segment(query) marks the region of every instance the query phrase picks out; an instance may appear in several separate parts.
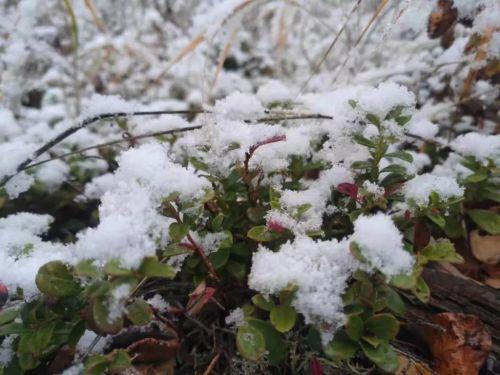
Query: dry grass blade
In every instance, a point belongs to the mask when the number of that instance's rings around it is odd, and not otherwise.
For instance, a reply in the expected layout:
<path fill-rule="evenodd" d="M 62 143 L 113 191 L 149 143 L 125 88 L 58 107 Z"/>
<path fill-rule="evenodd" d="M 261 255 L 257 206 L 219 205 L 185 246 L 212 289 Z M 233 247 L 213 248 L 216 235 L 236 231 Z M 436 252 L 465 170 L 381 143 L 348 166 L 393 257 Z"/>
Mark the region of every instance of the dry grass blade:
<path fill-rule="evenodd" d="M 281 63 L 281 58 L 287 42 L 288 38 L 286 27 L 286 25 L 287 3 L 283 4 L 283 5 L 279 20 L 279 26 L 278 37 L 276 47 L 276 51 L 277 61 Z"/>
<path fill-rule="evenodd" d="M 224 48 L 219 57 L 218 65 L 217 66 L 215 75 L 210 89 L 210 93 L 211 93 L 216 85 L 217 82 L 221 71 L 222 71 L 223 66 L 226 59 L 229 54 L 231 47 L 236 37 L 239 28 L 235 28 L 231 34 L 227 42 L 224 47 Z"/>
<path fill-rule="evenodd" d="M 85 5 L 91 14 L 93 21 L 96 26 L 100 31 L 105 32 L 105 28 L 104 24 L 98 15 L 97 12 L 96 8 L 92 0 L 84 0 Z"/>
<path fill-rule="evenodd" d="M 356 41 L 353 47 L 354 48 L 356 48 L 359 44 L 373 23 L 378 17 L 389 1 L 390 0 L 382 0 L 382 1 L 377 8 L 375 12 L 369 21 Z M 337 80 L 340 75 L 340 74 L 347 63 L 351 55 L 350 52 L 346 57 L 334 78 L 332 82 L 333 85 Z"/>
<path fill-rule="evenodd" d="M 205 33 L 200 33 L 185 46 L 167 66 L 165 69 L 158 77 L 155 81 L 157 82 L 162 79 L 165 74 L 170 70 L 172 66 L 179 62 L 196 49 L 202 42 L 206 40 L 206 36 Z M 221 24 L 221 26 L 223 25 L 230 19 L 240 11 L 250 4 L 256 0 L 246 0 L 234 8 L 230 15 L 225 18 Z"/>
<path fill-rule="evenodd" d="M 355 5 L 351 10 L 349 14 L 347 19 L 340 29 L 319 61 L 315 66 L 311 74 L 306 81 L 302 85 L 298 95 L 304 92 L 312 78 L 317 74 L 321 66 L 324 62 L 343 33 L 351 17 L 358 8 L 362 0 L 358 0 Z"/>

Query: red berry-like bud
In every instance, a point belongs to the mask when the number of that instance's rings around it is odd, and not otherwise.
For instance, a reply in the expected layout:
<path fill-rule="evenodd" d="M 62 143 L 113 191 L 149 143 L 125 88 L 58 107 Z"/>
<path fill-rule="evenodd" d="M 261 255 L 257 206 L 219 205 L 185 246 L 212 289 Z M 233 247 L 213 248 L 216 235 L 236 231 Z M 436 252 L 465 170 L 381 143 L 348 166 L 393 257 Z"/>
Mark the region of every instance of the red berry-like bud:
<path fill-rule="evenodd" d="M 283 233 L 286 229 L 286 228 L 276 221 L 271 220 L 267 222 L 267 228 L 278 233 Z"/>
<path fill-rule="evenodd" d="M 4 284 L 0 282 L 0 307 L 1 307 L 7 302 L 9 295 L 8 289 L 7 288 Z"/>
<path fill-rule="evenodd" d="M 350 196 L 352 199 L 357 200 L 358 192 L 358 188 L 355 184 L 349 183 L 340 183 L 337 188 L 340 193 Z"/>

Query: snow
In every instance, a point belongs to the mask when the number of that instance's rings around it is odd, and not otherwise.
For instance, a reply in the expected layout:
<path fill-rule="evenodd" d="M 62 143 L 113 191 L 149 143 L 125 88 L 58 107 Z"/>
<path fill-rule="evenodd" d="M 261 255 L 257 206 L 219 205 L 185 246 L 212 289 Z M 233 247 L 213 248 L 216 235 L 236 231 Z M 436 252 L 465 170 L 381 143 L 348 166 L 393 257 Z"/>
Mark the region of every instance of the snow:
<path fill-rule="evenodd" d="M 264 294 L 275 294 L 290 285 L 296 285 L 298 289 L 292 305 L 304 316 L 306 323 L 326 323 L 330 326 L 329 331 L 335 331 L 344 321 L 342 295 L 347 285 L 347 280 L 358 263 L 350 255 L 347 242 L 328 241 L 315 241 L 308 237 L 302 236 L 296 238 L 293 242 L 288 242 L 281 246 L 278 253 L 261 246 L 252 258 L 252 265 L 249 277 L 249 287 Z"/>
<path fill-rule="evenodd" d="M 8 365 L 13 357 L 15 350 L 13 347 L 13 343 L 14 341 L 17 337 L 17 335 L 10 335 L 5 337 L 0 345 L 0 366 L 4 366 Z"/>
<path fill-rule="evenodd" d="M 430 140 L 434 139 L 437 134 L 439 130 L 438 126 L 430 121 L 424 119 L 424 120 L 410 122 L 407 127 L 407 131 L 412 134 L 426 139 Z"/>
<path fill-rule="evenodd" d="M 360 107 L 367 113 L 374 114 L 382 120 L 392 109 L 398 106 L 411 107 L 415 105 L 415 95 L 404 86 L 391 82 L 385 82 L 380 84 L 375 88 L 369 88 L 361 93 L 359 100 Z"/>
<path fill-rule="evenodd" d="M 35 279 L 38 269 L 44 264 L 52 260 L 60 259 L 64 259 L 65 252 L 63 246 L 58 244 L 42 241 L 41 236 L 46 233 L 53 219 L 50 215 L 38 215 L 24 212 L 11 215 L 5 218 L 0 218 L 0 256 L 3 260 L 0 263 L 0 279 L 10 290 L 14 290 L 18 287 L 23 288 L 25 294 L 28 299 L 32 298 L 38 291 L 35 285 Z"/>
<path fill-rule="evenodd" d="M 415 177 L 406 183 L 403 189 L 404 194 L 407 200 L 419 206 L 426 206 L 429 202 L 429 195 L 433 192 L 437 193 L 442 200 L 446 200 L 463 196 L 464 188 L 459 186 L 456 180 L 452 177 L 440 176 L 427 173 Z"/>
<path fill-rule="evenodd" d="M 234 327 L 236 328 L 244 324 L 244 319 L 245 317 L 244 312 L 242 308 L 237 308 L 233 310 L 225 317 L 225 322 L 227 326 Z"/>
<path fill-rule="evenodd" d="M 474 156 L 479 161 L 485 161 L 488 159 L 497 160 L 500 156 L 500 135 L 488 135 L 472 132 L 457 137 L 456 139 L 452 141 L 450 145 L 452 149 L 464 156 Z"/>
<path fill-rule="evenodd" d="M 137 110 L 138 108 L 137 103 L 129 102 L 117 95 L 109 95 L 93 94 L 88 101 L 85 106 L 82 112 L 81 121 L 87 118 L 91 118 L 101 114 L 114 113 L 129 113 Z"/>
<path fill-rule="evenodd" d="M 156 310 L 160 313 L 164 313 L 168 310 L 170 306 L 168 302 L 166 302 L 160 294 L 155 294 L 153 297 L 149 298 L 146 302 L 148 303 Z"/>
<path fill-rule="evenodd" d="M 290 89 L 281 82 L 277 80 L 270 80 L 263 85 L 259 87 L 259 88 L 256 94 L 258 99 L 263 103 L 267 105 L 275 103 L 285 103 L 290 101 L 293 99 L 293 95 Z"/>
<path fill-rule="evenodd" d="M 378 270 L 388 277 L 409 272 L 413 266 L 414 260 L 410 253 L 403 249 L 402 235 L 388 214 L 379 213 L 371 216 L 360 216 L 354 223 L 354 233 L 349 239 L 359 245 L 363 255 L 372 267 Z"/>
<path fill-rule="evenodd" d="M 5 185 L 5 189 L 10 199 L 14 199 L 18 197 L 22 193 L 26 192 L 31 186 L 34 182 L 34 178 L 30 175 L 25 172 L 20 172 L 9 180 Z"/>
<path fill-rule="evenodd" d="M 120 318 L 125 310 L 125 304 L 126 300 L 130 297 L 131 289 L 130 284 L 124 283 L 112 289 L 109 297 L 107 306 L 108 310 L 108 314 L 107 319 L 109 323 L 113 323 L 119 318 Z"/>
<path fill-rule="evenodd" d="M 44 184 L 48 192 L 53 192 L 57 190 L 61 185 L 69 176 L 70 167 L 64 162 L 60 160 L 55 160 L 51 162 L 43 164 L 36 169 L 35 175 L 36 179 Z"/>
<path fill-rule="evenodd" d="M 0 143 L 0 155 L 3 157 L 0 157 L 0 179 L 4 178 L 5 176 L 12 175 L 16 170 L 19 164 L 28 158 L 32 157 L 33 151 L 35 150 L 35 146 L 32 144 L 27 144 L 21 141 L 12 141 L 8 142 Z"/>
<path fill-rule="evenodd" d="M 213 109 L 213 113 L 218 117 L 228 120 L 252 120 L 264 115 L 264 108 L 258 99 L 253 95 L 237 91 L 232 93 L 223 99 L 217 101 Z"/>

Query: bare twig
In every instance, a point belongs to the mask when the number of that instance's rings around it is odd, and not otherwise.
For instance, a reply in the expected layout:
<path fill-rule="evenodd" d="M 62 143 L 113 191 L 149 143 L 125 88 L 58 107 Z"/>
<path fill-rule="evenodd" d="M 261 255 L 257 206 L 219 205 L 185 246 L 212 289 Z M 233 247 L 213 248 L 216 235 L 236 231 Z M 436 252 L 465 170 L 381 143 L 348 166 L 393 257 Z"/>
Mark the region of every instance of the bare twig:
<path fill-rule="evenodd" d="M 196 111 L 190 110 L 181 110 L 179 111 L 141 111 L 127 112 L 105 113 L 101 114 L 85 119 L 76 125 L 64 131 L 33 152 L 33 154 L 18 165 L 15 172 L 3 177 L 0 181 L 0 186 L 2 186 L 18 173 L 27 167 L 34 160 L 73 134 L 97 121 L 110 118 L 134 116 L 141 116 L 167 114 L 180 114 L 189 115 L 207 112 L 203 110 Z"/>

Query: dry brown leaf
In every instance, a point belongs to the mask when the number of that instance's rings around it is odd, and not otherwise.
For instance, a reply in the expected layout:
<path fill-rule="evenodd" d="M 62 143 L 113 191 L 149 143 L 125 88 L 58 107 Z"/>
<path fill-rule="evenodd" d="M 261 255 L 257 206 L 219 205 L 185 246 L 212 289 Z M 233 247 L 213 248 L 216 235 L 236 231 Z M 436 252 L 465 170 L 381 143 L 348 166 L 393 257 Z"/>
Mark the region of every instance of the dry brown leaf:
<path fill-rule="evenodd" d="M 126 369 L 126 374 L 131 375 L 174 375 L 174 364 L 175 364 L 173 360 L 169 360 L 159 364 L 140 364 L 136 365 L 131 369 Z"/>
<path fill-rule="evenodd" d="M 402 354 L 398 354 L 398 358 L 399 366 L 394 375 L 432 375 L 433 371 L 425 364 L 417 361 Z"/>
<path fill-rule="evenodd" d="M 484 279 L 484 283 L 496 289 L 500 289 L 500 278 L 489 278 L 485 280 Z"/>
<path fill-rule="evenodd" d="M 476 316 L 450 312 L 437 314 L 432 318 L 432 322 L 442 328 L 442 330 L 432 327 L 426 327 L 424 334 L 434 359 L 435 363 L 435 371 L 441 375 L 472 375 L 477 374 L 486 360 L 492 347 L 492 339 L 490 334 L 483 323 Z"/>
<path fill-rule="evenodd" d="M 446 33 L 454 24 L 457 18 L 458 13 L 456 8 L 453 8 L 453 0 L 439 0 L 437 8 L 431 13 L 429 17 L 428 28 L 428 34 L 431 39 L 438 38 L 446 34 Z"/>
<path fill-rule="evenodd" d="M 165 340 L 153 338 L 146 338 L 135 342 L 127 347 L 127 351 L 133 359 L 134 363 L 141 363 L 145 362 L 150 363 L 161 363 L 169 359 L 174 358 L 179 348 L 179 341 L 176 339 Z"/>
<path fill-rule="evenodd" d="M 470 233 L 470 243 L 472 252 L 475 258 L 479 260 L 484 263 L 491 265 L 497 265 L 500 261 L 500 235 L 489 235 L 481 236 L 478 230 L 475 230 Z"/>

